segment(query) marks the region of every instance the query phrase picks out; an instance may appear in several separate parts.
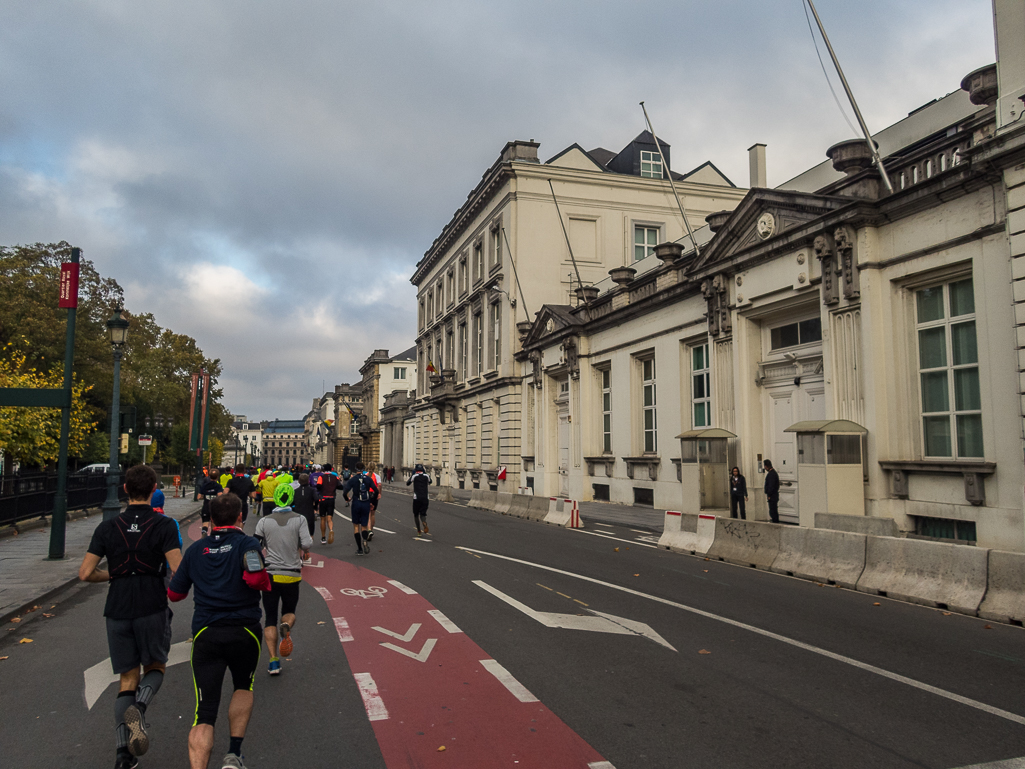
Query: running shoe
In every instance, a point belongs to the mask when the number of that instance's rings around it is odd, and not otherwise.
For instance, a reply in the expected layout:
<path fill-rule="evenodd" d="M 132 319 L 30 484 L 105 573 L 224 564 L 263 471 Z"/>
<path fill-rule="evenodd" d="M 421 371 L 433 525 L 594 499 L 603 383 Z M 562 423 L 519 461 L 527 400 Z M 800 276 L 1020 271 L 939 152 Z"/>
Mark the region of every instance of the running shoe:
<path fill-rule="evenodd" d="M 149 743 L 143 712 L 134 703 L 125 710 L 124 721 L 129 731 L 128 749 L 132 756 L 142 756 L 148 751 Z"/>
<path fill-rule="evenodd" d="M 270 660 L 268 669 L 268 673 L 273 676 L 280 675 L 281 673 L 281 666 L 280 659 L 275 658 Z"/>
<path fill-rule="evenodd" d="M 423 526 L 423 530 L 425 534 L 429 534 L 429 528 L 426 522 L 427 521 L 424 521 Z"/>
<path fill-rule="evenodd" d="M 373 538 L 374 534 L 374 530 L 370 530 L 368 533 L 367 537 L 367 541 L 370 542 Z"/>
<path fill-rule="evenodd" d="M 123 753 L 119 753 L 116 758 L 115 762 L 114 769 L 136 769 L 139 764 L 137 758 L 129 754 Z"/>
<path fill-rule="evenodd" d="M 333 530 L 330 530 L 328 534 L 328 538 L 327 543 L 329 544 L 333 544 L 334 538 L 334 534 Z"/>
<path fill-rule="evenodd" d="M 281 623 L 279 630 L 282 639 L 279 645 L 279 651 L 282 657 L 287 657 L 291 655 L 293 650 L 293 642 L 290 635 L 290 629 L 287 623 Z"/>
<path fill-rule="evenodd" d="M 241 757 L 229 752 L 223 759 L 221 769 L 246 769 L 246 768 Z"/>
<path fill-rule="evenodd" d="M 327 538 L 322 536 L 321 540 L 321 544 L 327 544 Z"/>

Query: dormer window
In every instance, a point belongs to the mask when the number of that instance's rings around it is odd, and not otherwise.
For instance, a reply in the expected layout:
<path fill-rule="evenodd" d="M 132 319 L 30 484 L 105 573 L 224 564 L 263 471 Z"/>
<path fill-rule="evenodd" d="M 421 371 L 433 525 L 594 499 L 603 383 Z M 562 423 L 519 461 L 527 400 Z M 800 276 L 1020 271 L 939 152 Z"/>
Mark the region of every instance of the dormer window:
<path fill-rule="evenodd" d="M 658 152 L 641 151 L 640 176 L 646 178 L 662 178 L 663 174 L 661 158 Z"/>

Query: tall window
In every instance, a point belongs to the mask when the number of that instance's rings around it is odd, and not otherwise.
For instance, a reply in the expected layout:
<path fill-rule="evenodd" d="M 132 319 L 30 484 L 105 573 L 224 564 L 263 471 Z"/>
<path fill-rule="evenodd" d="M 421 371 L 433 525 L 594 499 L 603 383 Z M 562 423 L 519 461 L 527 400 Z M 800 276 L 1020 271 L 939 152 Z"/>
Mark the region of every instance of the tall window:
<path fill-rule="evenodd" d="M 455 300 L 455 277 L 454 273 L 451 269 L 447 275 L 447 293 L 448 305 L 452 305 Z"/>
<path fill-rule="evenodd" d="M 498 369 L 501 362 L 501 307 L 500 303 L 491 304 L 491 311 L 493 350 L 493 358 L 492 360 L 494 369 Z"/>
<path fill-rule="evenodd" d="M 601 381 L 602 403 L 602 434 L 603 438 L 602 449 L 603 453 L 612 453 L 612 447 L 611 420 L 612 414 L 611 391 L 611 373 L 610 369 L 605 369 L 600 372 Z"/>
<path fill-rule="evenodd" d="M 447 331 L 446 336 L 446 362 L 447 368 L 452 369 L 455 367 L 455 359 L 454 336 L 451 326 Z"/>
<path fill-rule="evenodd" d="M 694 428 L 711 426 L 710 372 L 708 344 L 692 347 L 692 381 L 691 392 L 693 423 Z"/>
<path fill-rule="evenodd" d="M 473 314 L 473 331 L 475 339 L 475 347 L 474 366 L 475 376 L 480 376 L 483 369 L 484 347 L 484 332 L 481 314 L 480 312 Z"/>
<path fill-rule="evenodd" d="M 473 251 L 474 257 L 474 268 L 475 272 L 474 277 L 475 281 L 483 279 L 484 275 L 484 264 L 483 245 L 478 242 L 474 247 Z"/>
<path fill-rule="evenodd" d="M 498 265 L 501 261 L 502 231 L 499 226 L 495 226 L 491 231 L 491 251 L 492 265 Z"/>
<path fill-rule="evenodd" d="M 465 322 L 459 325 L 460 362 L 460 373 L 463 380 L 469 376 L 468 359 L 468 343 L 467 326 Z"/>
<path fill-rule="evenodd" d="M 926 457 L 983 457 L 981 406 L 973 283 L 971 278 L 917 291 L 917 323 L 924 450 Z"/>
<path fill-rule="evenodd" d="M 654 357 L 641 361 L 642 377 L 643 444 L 645 453 L 653 453 L 657 451 L 656 378 L 655 362 Z"/>
<path fill-rule="evenodd" d="M 393 378 L 397 380 L 406 380 L 406 367 L 395 367 L 393 374 Z"/>
<path fill-rule="evenodd" d="M 639 225 L 635 227 L 635 241 L 634 260 L 638 261 L 654 253 L 654 247 L 658 244 L 659 228 L 642 226 Z"/>
<path fill-rule="evenodd" d="M 422 298 L 419 303 L 419 328 L 423 328 L 425 324 L 425 303 Z"/>
<path fill-rule="evenodd" d="M 663 178 L 661 158 L 658 152 L 645 151 L 641 151 L 640 176 L 647 178 Z"/>

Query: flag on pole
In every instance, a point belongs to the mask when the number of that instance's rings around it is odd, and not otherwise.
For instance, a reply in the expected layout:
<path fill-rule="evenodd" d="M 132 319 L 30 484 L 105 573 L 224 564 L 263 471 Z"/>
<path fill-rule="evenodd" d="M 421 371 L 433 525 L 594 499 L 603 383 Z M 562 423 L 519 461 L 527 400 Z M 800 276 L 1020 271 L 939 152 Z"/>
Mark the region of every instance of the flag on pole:
<path fill-rule="evenodd" d="M 500 468 L 497 478 L 497 480 L 506 480 L 506 467 L 504 466 Z"/>
<path fill-rule="evenodd" d="M 346 408 L 350 414 L 351 418 L 355 419 L 358 417 L 357 416 L 349 404 L 343 404 Z"/>
<path fill-rule="evenodd" d="M 431 360 L 428 360 L 427 366 L 426 368 L 427 372 L 433 373 L 437 373 L 437 369 L 436 368 Z"/>

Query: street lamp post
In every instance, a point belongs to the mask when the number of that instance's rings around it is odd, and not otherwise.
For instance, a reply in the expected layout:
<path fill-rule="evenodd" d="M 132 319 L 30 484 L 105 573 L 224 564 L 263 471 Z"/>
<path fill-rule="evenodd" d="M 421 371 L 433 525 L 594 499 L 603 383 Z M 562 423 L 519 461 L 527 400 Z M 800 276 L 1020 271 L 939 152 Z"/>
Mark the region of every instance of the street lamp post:
<path fill-rule="evenodd" d="M 245 435 L 243 438 L 243 463 L 249 466 L 249 458 L 248 454 L 249 442 L 249 436 Z"/>
<path fill-rule="evenodd" d="M 117 517 L 120 512 L 120 503 L 118 498 L 119 470 L 119 460 L 118 447 L 120 428 L 120 365 L 127 336 L 129 321 L 122 316 L 123 308 L 117 307 L 114 315 L 106 322 L 114 360 L 112 404 L 110 422 L 110 454 L 107 478 L 107 498 L 102 506 L 103 520 L 109 520 Z"/>

